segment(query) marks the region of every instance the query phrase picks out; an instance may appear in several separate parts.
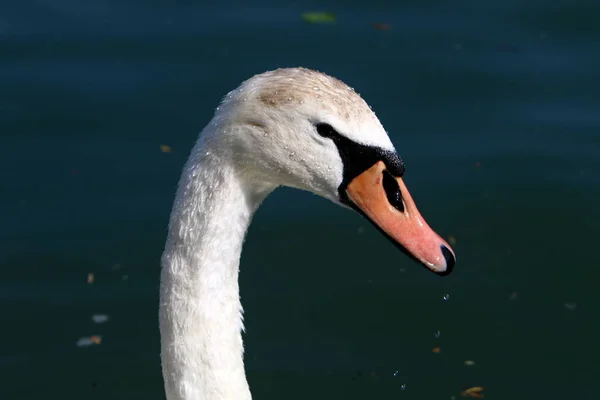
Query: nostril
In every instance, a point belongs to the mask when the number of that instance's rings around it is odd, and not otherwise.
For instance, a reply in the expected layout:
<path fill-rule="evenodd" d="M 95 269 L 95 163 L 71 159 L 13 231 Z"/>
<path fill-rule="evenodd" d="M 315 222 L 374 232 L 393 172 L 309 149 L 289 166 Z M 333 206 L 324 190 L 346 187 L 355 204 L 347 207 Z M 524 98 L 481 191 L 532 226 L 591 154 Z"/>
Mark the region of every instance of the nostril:
<path fill-rule="evenodd" d="M 404 204 L 402 199 L 402 195 L 397 181 L 387 170 L 383 170 L 383 177 L 382 184 L 388 200 L 391 205 L 400 211 L 404 213 Z"/>
<path fill-rule="evenodd" d="M 446 263 L 446 270 L 442 273 L 439 274 L 441 275 L 448 275 L 451 273 L 456 262 L 456 260 L 453 254 L 445 245 L 441 245 L 441 251 L 445 259 Z"/>

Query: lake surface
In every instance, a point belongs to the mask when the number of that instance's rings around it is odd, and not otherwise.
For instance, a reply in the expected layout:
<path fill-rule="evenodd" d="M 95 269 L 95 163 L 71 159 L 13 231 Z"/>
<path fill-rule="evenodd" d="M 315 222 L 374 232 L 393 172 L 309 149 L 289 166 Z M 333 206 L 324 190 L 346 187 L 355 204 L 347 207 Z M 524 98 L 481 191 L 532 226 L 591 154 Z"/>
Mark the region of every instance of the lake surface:
<path fill-rule="evenodd" d="M 324 2 L 226 1 L 219 3 L 196 1 L 37 0 L 0 5 L 0 295 L 0 399 L 164 399 L 157 319 L 159 264 L 176 183 L 191 146 L 223 95 L 254 74 L 284 66 L 306 66 L 336 76 L 357 90 L 376 111 L 407 166 L 405 180 L 426 220 L 444 237 L 451 237 L 459 261 L 452 276 L 436 277 L 401 254 L 360 216 L 308 193 L 280 188 L 258 209 L 245 244 L 240 279 L 246 322 L 246 368 L 254 399 L 459 399 L 463 390 L 480 385 L 488 399 L 599 399 L 598 295 L 600 218 L 600 3 L 593 1 L 416 1 Z M 300 16 L 305 11 L 330 11 L 338 18 L 333 24 L 308 24 Z M 94 335 L 96 344 L 78 347 L 78 339 Z M 106 323 L 93 322 L 93 315 L 108 315 Z"/>

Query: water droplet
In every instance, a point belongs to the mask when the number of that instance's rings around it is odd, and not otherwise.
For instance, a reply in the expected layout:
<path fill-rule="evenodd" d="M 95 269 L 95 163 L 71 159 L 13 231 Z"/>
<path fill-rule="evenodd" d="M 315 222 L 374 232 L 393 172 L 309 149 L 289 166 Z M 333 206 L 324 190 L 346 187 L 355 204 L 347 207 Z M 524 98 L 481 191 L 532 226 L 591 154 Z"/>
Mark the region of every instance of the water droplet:
<path fill-rule="evenodd" d="M 291 157 L 293 157 L 295 155 L 295 151 L 293 151 L 288 155 Z"/>
<path fill-rule="evenodd" d="M 437 330 L 434 335 L 435 338 L 439 338 L 441 334 L 440 330 Z"/>
<path fill-rule="evenodd" d="M 264 133 L 263 136 L 266 137 L 268 136 L 268 133 Z"/>
<path fill-rule="evenodd" d="M 333 99 L 335 103 L 339 103 L 340 102 L 338 98 L 336 97 Z"/>
<path fill-rule="evenodd" d="M 443 299 L 445 301 L 447 301 L 450 297 L 450 295 L 448 294 L 444 294 Z"/>
<path fill-rule="evenodd" d="M 402 384 L 401 386 L 401 390 L 403 391 L 406 390 L 406 384 Z"/>
<path fill-rule="evenodd" d="M 313 86 L 313 89 L 317 91 L 321 89 L 317 86 Z"/>
<path fill-rule="evenodd" d="M 220 107 L 216 107 L 216 111 L 219 111 Z"/>
<path fill-rule="evenodd" d="M 393 374 L 393 376 L 397 376 L 399 373 L 398 369 L 397 372 L 396 370 Z"/>
<path fill-rule="evenodd" d="M 304 100 L 300 100 L 300 104 L 304 104 L 306 102 Z"/>
<path fill-rule="evenodd" d="M 275 100 L 273 99 L 271 99 L 270 102 L 271 104 L 275 104 Z"/>
<path fill-rule="evenodd" d="M 278 95 L 278 91 L 275 91 L 274 94 L 277 95 Z"/>
<path fill-rule="evenodd" d="M 247 101 L 247 97 L 243 97 L 242 100 L 243 102 Z"/>
<path fill-rule="evenodd" d="M 292 97 L 288 97 L 287 99 L 288 101 L 292 101 Z"/>

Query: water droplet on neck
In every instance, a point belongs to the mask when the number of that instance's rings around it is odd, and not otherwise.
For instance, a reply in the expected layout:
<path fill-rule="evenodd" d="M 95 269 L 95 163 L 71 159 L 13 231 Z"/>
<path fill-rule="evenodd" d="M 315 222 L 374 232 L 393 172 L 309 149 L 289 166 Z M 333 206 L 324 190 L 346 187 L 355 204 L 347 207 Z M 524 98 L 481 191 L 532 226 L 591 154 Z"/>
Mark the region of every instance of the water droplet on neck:
<path fill-rule="evenodd" d="M 288 101 L 292 101 L 292 97 L 288 97 L 287 99 Z"/>
<path fill-rule="evenodd" d="M 313 86 L 313 90 L 316 90 L 317 91 L 321 89 L 317 86 Z"/>
<path fill-rule="evenodd" d="M 295 151 L 293 151 L 288 155 L 291 157 L 293 157 L 295 155 Z"/>
<path fill-rule="evenodd" d="M 300 104 L 304 104 L 305 101 L 304 100 L 300 100 Z"/>
<path fill-rule="evenodd" d="M 265 137 L 269 136 L 267 135 L 269 134 L 265 132 L 263 135 Z"/>
<path fill-rule="evenodd" d="M 444 294 L 443 296 L 443 300 L 446 301 L 450 298 L 450 295 L 448 294 Z"/>

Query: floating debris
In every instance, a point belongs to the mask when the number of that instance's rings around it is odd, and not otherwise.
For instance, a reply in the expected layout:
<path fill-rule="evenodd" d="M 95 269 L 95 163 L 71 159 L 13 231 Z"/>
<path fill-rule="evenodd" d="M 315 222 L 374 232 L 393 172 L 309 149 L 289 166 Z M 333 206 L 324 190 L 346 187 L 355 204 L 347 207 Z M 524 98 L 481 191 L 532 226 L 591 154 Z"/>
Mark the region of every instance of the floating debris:
<path fill-rule="evenodd" d="M 93 345 L 97 345 L 101 344 L 102 338 L 100 335 L 91 335 L 93 336 L 79 338 L 76 343 L 77 347 L 88 347 Z"/>
<path fill-rule="evenodd" d="M 109 320 L 109 316 L 104 314 L 93 314 L 91 318 L 93 322 L 97 324 L 101 324 L 106 322 Z"/>
<path fill-rule="evenodd" d="M 94 281 L 94 275 L 91 271 L 89 274 L 88 272 L 87 278 L 87 282 L 88 284 L 92 284 Z"/>
<path fill-rule="evenodd" d="M 325 12 L 306 12 L 301 14 L 301 18 L 306 22 L 311 23 L 332 23 L 336 21 L 336 17 L 333 13 Z"/>
<path fill-rule="evenodd" d="M 161 152 L 166 153 L 170 153 L 172 152 L 172 148 L 171 147 L 167 145 L 161 144 L 160 147 Z"/>
<path fill-rule="evenodd" d="M 468 360 L 464 361 L 464 364 L 467 366 L 473 366 L 475 365 L 475 361 L 471 360 Z"/>
<path fill-rule="evenodd" d="M 438 353 L 442 352 L 441 351 L 441 348 L 437 347 L 436 347 L 432 349 L 432 352 L 437 354 Z"/>
<path fill-rule="evenodd" d="M 460 394 L 464 397 L 483 398 L 484 396 L 481 392 L 485 389 L 482 387 L 472 387 L 468 389 L 467 389 Z"/>
<path fill-rule="evenodd" d="M 443 300 L 446 301 L 450 298 L 450 295 L 448 294 L 444 294 L 443 296 Z"/>
<path fill-rule="evenodd" d="M 391 29 L 391 25 L 386 23 L 374 23 L 371 25 L 375 30 L 384 31 L 390 31 Z"/>

